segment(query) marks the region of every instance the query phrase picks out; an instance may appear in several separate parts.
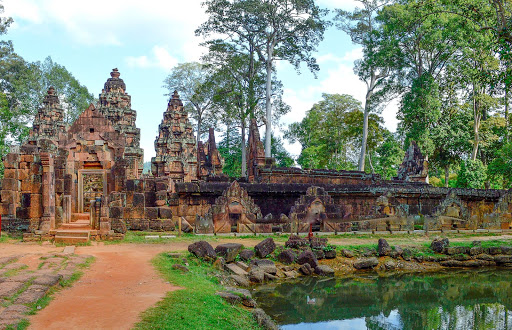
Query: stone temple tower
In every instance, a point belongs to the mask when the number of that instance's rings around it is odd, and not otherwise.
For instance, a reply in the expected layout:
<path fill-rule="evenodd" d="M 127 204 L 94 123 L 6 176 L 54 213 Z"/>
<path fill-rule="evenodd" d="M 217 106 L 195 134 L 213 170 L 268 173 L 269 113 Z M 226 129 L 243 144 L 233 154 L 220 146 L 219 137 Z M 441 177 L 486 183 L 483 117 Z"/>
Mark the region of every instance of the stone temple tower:
<path fill-rule="evenodd" d="M 43 101 L 43 105 L 38 111 L 35 117 L 32 128 L 29 134 L 28 143 L 36 145 L 38 141 L 45 139 L 53 141 L 58 141 L 59 137 L 59 134 L 64 132 L 66 128 L 63 118 L 63 110 L 60 104 L 59 99 L 53 87 L 50 87 Z"/>
<path fill-rule="evenodd" d="M 131 168 L 133 165 L 133 173 L 138 173 L 139 177 L 143 169 L 143 150 L 140 146 L 140 129 L 136 127 L 135 123 L 136 119 L 136 111 L 131 108 L 131 96 L 126 93 L 126 86 L 123 80 L 119 78 L 120 74 L 117 68 L 114 68 L 110 74 L 111 76 L 104 85 L 104 88 L 99 96 L 98 110 L 108 119 L 111 121 L 115 130 L 119 132 L 125 136 L 126 141 L 124 156 L 128 161 Z"/>
<path fill-rule="evenodd" d="M 157 177 L 164 176 L 168 176 L 176 182 L 189 182 L 197 180 L 197 176 L 198 170 L 196 141 L 194 135 L 192 126 L 188 118 L 188 115 L 176 90 L 169 102 L 162 121 L 159 127 L 159 134 L 155 141 L 156 157 L 152 157 L 151 164 L 152 174 Z"/>

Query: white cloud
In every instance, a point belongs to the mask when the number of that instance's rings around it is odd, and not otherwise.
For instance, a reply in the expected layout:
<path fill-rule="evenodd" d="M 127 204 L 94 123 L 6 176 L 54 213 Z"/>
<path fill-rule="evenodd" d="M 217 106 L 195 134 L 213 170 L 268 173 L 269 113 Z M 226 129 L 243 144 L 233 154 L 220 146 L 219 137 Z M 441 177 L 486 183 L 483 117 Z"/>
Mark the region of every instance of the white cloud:
<path fill-rule="evenodd" d="M 146 68 L 151 66 L 151 63 L 147 56 L 143 55 L 144 56 L 133 57 L 135 56 L 129 56 L 125 59 L 127 64 L 131 67 L 135 67 Z"/>
<path fill-rule="evenodd" d="M 363 55 L 363 51 L 362 47 L 358 47 L 346 53 L 345 54 L 342 58 L 341 60 L 344 61 L 354 62 L 355 60 L 360 59 L 361 59 Z"/>
<path fill-rule="evenodd" d="M 139 56 L 129 56 L 125 58 L 127 65 L 131 67 L 147 68 L 156 67 L 161 68 L 168 71 L 178 64 L 178 61 L 176 57 L 173 57 L 165 47 L 157 45 L 153 47 L 151 56 L 149 57 L 145 55 Z"/>
<path fill-rule="evenodd" d="M 194 36 L 194 30 L 207 19 L 200 1 L 179 1 L 156 0 L 150 1 L 128 0 L 112 0 L 108 1 L 100 0 L 77 1 L 63 0 L 4 0 L 6 13 L 14 18 L 18 23 L 36 30 L 48 24 L 54 25 L 71 38 L 75 43 L 89 45 L 118 45 L 131 42 L 135 39 L 158 43 L 165 39 L 168 43 L 183 42 Z"/>
<path fill-rule="evenodd" d="M 169 53 L 164 47 L 158 46 L 153 47 L 153 52 L 157 61 L 157 65 L 167 70 L 169 70 L 178 64 L 178 60 L 169 54 Z"/>
<path fill-rule="evenodd" d="M 351 10 L 356 7 L 359 3 L 358 1 L 354 0 L 317 0 L 317 4 L 322 7 L 337 8 L 347 10 Z"/>
<path fill-rule="evenodd" d="M 4 0 L 5 15 L 9 17 L 13 17 L 17 18 L 34 23 L 42 23 L 42 18 L 38 6 L 30 0 Z"/>

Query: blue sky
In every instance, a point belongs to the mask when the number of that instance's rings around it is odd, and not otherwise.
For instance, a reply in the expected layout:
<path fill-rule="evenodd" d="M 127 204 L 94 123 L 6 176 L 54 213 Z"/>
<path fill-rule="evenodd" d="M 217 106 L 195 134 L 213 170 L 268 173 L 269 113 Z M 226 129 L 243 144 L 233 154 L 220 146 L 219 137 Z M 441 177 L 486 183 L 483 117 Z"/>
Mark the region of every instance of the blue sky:
<path fill-rule="evenodd" d="M 138 112 L 137 125 L 141 130 L 141 146 L 145 151 L 145 161 L 149 160 L 154 154 L 154 140 L 167 104 L 166 90 L 162 87 L 164 79 L 175 64 L 183 62 L 197 61 L 205 50 L 198 45 L 204 40 L 194 35 L 194 31 L 207 17 L 200 4 L 203 0 L 178 1 L 174 0 L 111 0 L 107 1 L 95 0 L 80 1 L 60 0 L 3 0 L 6 15 L 13 17 L 14 22 L 5 38 L 13 40 L 15 51 L 29 61 L 43 60 L 48 56 L 65 67 L 96 96 L 100 93 L 111 69 L 117 67 L 127 86 L 127 91 L 132 97 L 132 107 Z M 285 90 L 284 99 L 292 107 L 292 111 L 281 119 L 282 128 L 293 122 L 301 120 L 308 109 L 321 99 L 321 93 L 332 93 L 349 94 L 363 102 L 366 87 L 353 73 L 353 63 L 362 53 L 343 32 L 332 27 L 326 32 L 324 41 L 320 44 L 316 57 L 321 69 L 316 80 L 306 69 L 299 76 L 289 64 L 280 61 L 277 66 L 278 78 L 282 80 Z M 342 8 L 349 11 L 357 2 L 350 0 L 316 0 L 319 5 L 327 9 Z M 392 104 L 382 112 L 387 128 L 393 131 L 397 128 L 396 104 Z M 284 144 L 295 157 L 300 153 L 300 144 Z"/>

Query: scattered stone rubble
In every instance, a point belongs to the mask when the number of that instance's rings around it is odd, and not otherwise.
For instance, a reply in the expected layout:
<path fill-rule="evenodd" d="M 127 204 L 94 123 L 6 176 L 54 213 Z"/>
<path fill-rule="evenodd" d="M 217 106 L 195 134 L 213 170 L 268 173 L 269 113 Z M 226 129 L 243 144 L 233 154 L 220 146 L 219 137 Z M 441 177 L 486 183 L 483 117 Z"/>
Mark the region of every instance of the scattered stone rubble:
<path fill-rule="evenodd" d="M 67 248 L 64 253 L 50 254 L 44 255 L 40 257 L 41 262 L 36 269 L 32 269 L 27 265 L 23 263 L 24 255 L 6 257 L 0 258 L 0 329 L 4 329 L 9 327 L 16 328 L 17 324 L 24 319 L 28 318 L 28 314 L 36 305 L 39 299 L 43 298 L 49 291 L 52 287 L 60 285 L 61 281 L 69 280 L 73 275 L 79 265 L 84 264 L 89 256 L 85 255 L 75 255 L 71 253 L 67 253 L 69 249 Z"/>
<path fill-rule="evenodd" d="M 415 247 L 390 246 L 386 239 L 380 238 L 376 248 L 365 248 L 352 250 L 340 249 L 338 254 L 335 247 L 327 244 L 327 239 L 315 237 L 309 239 L 292 234 L 283 246 L 277 246 L 272 238 L 267 238 L 256 245 L 254 251 L 244 248 L 242 244 L 234 243 L 219 244 L 215 249 L 206 241 L 195 242 L 189 246 L 189 251 L 199 258 L 212 262 L 217 269 L 224 271 L 219 277 L 220 283 L 227 285 L 226 290 L 216 293 L 231 304 L 241 304 L 247 307 L 256 308 L 256 303 L 247 290 L 237 288 L 278 280 L 293 279 L 302 276 L 331 276 L 348 272 L 363 271 L 417 271 L 438 270 L 443 268 L 462 267 L 470 268 L 495 266 L 512 268 L 512 246 L 504 246 L 483 248 L 480 241 L 473 241 L 470 246 L 451 246 L 447 238 L 436 238 L 432 241 L 430 250 L 419 250 Z M 265 328 L 276 329 L 275 324 L 260 308 L 252 310 L 259 324 Z"/>

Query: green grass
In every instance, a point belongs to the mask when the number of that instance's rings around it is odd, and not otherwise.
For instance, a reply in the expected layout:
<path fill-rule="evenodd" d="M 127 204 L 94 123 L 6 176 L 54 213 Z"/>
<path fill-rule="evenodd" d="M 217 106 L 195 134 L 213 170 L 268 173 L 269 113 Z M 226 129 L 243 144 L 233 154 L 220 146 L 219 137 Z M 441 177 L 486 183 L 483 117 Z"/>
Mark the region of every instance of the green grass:
<path fill-rule="evenodd" d="M 77 242 L 73 243 L 57 242 L 53 244 L 57 247 L 63 247 L 72 245 L 75 246 L 92 246 L 92 242 L 90 240 L 86 242 Z"/>
<path fill-rule="evenodd" d="M 196 330 L 209 329 L 261 329 L 253 318 L 250 312 L 238 306 L 231 306 L 214 293 L 222 289 L 214 275 L 215 271 L 211 265 L 194 258 L 188 258 L 190 272 L 184 273 L 180 270 L 172 269 L 172 265 L 179 263 L 183 264 L 182 260 L 169 257 L 165 252 L 154 258 L 153 263 L 167 281 L 184 288 L 183 289 L 167 293 L 166 297 L 155 306 L 141 314 L 142 320 L 136 325 L 135 329 L 192 329 Z"/>
<path fill-rule="evenodd" d="M 7 243 L 21 241 L 21 238 L 19 237 L 14 237 L 10 235 L 6 232 L 1 232 L 0 241 L 0 243 Z"/>

